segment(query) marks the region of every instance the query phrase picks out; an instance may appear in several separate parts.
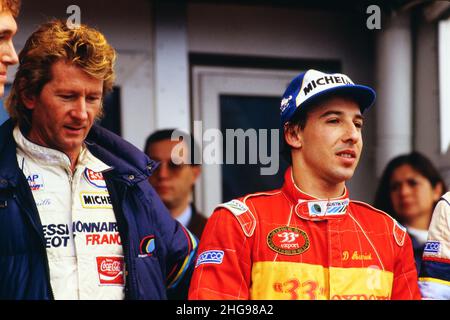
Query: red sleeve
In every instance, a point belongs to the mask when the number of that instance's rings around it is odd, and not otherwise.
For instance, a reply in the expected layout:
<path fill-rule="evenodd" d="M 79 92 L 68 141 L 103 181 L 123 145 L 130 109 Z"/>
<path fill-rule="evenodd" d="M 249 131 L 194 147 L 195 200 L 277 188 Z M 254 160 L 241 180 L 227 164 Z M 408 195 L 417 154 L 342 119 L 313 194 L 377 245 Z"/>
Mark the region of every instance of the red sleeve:
<path fill-rule="evenodd" d="M 201 299 L 216 300 L 249 299 L 249 290 L 251 278 L 251 239 L 245 235 L 238 221 L 230 211 L 221 208 L 216 210 L 208 220 L 200 241 L 196 265 L 192 278 L 189 291 L 189 300 L 196 300 Z"/>
<path fill-rule="evenodd" d="M 391 300 L 420 300 L 421 297 L 418 285 L 418 281 L 417 272 L 414 259 L 412 243 L 408 233 L 405 236 L 405 242 L 402 247 L 395 244 L 393 245 L 397 246 L 394 268 L 394 277 Z"/>

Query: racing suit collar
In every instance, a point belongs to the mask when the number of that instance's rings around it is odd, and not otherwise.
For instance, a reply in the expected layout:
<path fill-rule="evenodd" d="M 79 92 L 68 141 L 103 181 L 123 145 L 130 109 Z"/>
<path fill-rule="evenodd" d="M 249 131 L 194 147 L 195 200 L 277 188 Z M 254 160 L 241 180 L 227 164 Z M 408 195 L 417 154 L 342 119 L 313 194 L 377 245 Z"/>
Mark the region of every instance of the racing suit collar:
<path fill-rule="evenodd" d="M 290 167 L 286 170 L 284 184 L 281 191 L 287 196 L 294 206 L 294 211 L 300 218 L 310 220 L 319 220 L 342 219 L 347 215 L 348 206 L 350 201 L 347 188 L 345 188 L 343 195 L 337 198 L 327 199 L 319 199 L 303 191 L 295 184 L 292 173 L 292 167 Z"/>
<path fill-rule="evenodd" d="M 17 125 L 13 130 L 13 136 L 18 148 L 19 148 L 31 158 L 40 163 L 47 166 L 59 166 L 70 170 L 71 165 L 69 157 L 63 152 L 36 144 L 27 139 L 22 133 Z M 83 166 L 89 163 L 90 165 L 90 169 L 96 172 L 100 172 L 109 169 L 110 167 L 94 157 L 87 149 L 84 145 L 83 145 L 77 160 L 77 166 Z"/>

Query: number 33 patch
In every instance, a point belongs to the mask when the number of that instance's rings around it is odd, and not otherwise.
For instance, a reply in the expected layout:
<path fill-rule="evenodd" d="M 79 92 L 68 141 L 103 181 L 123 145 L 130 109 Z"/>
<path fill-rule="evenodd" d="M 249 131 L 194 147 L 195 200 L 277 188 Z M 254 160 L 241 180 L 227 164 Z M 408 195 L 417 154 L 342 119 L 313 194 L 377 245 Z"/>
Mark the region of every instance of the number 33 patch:
<path fill-rule="evenodd" d="M 307 234 L 303 230 L 293 227 L 283 226 L 285 227 L 279 227 L 271 231 L 267 236 L 267 243 L 270 248 L 274 251 L 281 254 L 288 255 L 297 255 L 302 253 L 306 251 L 310 246 L 310 242 Z"/>

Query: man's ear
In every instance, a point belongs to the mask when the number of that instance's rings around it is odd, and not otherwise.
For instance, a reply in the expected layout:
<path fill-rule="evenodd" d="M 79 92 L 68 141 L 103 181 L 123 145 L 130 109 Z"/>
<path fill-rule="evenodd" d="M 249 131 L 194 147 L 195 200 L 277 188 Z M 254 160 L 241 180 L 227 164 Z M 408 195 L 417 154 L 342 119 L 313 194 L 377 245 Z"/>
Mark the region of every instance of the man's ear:
<path fill-rule="evenodd" d="M 191 165 L 191 167 L 194 177 L 194 183 L 197 180 L 201 173 L 201 166 L 199 165 Z"/>
<path fill-rule="evenodd" d="M 285 124 L 284 131 L 284 136 L 286 143 L 292 147 L 293 148 L 297 149 L 302 147 L 302 130 L 298 127 L 300 126 Z"/>
<path fill-rule="evenodd" d="M 36 98 L 35 96 L 31 97 L 27 95 L 24 93 L 22 93 L 21 96 L 22 100 L 24 104 L 27 109 L 32 110 L 35 108 L 36 102 Z"/>

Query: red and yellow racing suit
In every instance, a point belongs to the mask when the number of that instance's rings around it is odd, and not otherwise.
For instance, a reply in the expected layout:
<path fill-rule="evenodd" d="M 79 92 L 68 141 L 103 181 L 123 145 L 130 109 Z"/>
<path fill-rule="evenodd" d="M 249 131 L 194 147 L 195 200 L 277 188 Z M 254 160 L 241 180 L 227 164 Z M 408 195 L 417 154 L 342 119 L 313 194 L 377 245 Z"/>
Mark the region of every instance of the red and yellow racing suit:
<path fill-rule="evenodd" d="M 364 203 L 349 200 L 347 191 L 339 199 L 319 200 L 304 193 L 294 184 L 290 167 L 286 172 L 284 186 L 279 190 L 254 194 L 220 205 L 209 219 L 200 243 L 196 265 L 189 293 L 189 299 L 335 299 L 340 300 L 357 299 L 420 299 L 411 241 L 404 228 L 388 215 Z"/>

